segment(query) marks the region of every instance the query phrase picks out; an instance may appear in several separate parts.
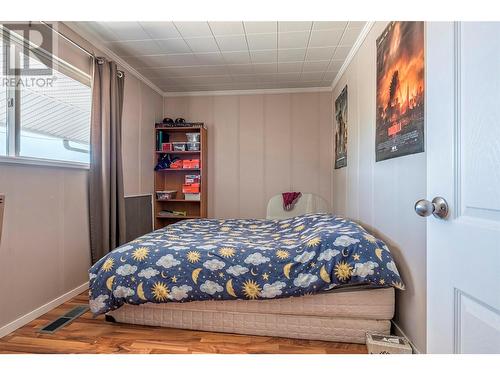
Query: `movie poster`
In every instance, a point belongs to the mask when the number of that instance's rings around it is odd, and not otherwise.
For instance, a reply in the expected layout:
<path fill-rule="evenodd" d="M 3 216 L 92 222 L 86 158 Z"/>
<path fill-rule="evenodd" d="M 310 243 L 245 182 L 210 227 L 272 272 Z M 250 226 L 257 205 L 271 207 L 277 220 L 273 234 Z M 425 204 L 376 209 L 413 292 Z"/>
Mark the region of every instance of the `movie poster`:
<path fill-rule="evenodd" d="M 337 169 L 347 166 L 347 127 L 348 105 L 348 99 L 347 86 L 345 86 L 341 93 L 335 101 L 335 164 L 334 168 Z"/>
<path fill-rule="evenodd" d="M 376 162 L 401 156 L 417 153 L 424 151 L 424 22 L 391 22 L 377 40 L 377 56 L 376 139 Z"/>

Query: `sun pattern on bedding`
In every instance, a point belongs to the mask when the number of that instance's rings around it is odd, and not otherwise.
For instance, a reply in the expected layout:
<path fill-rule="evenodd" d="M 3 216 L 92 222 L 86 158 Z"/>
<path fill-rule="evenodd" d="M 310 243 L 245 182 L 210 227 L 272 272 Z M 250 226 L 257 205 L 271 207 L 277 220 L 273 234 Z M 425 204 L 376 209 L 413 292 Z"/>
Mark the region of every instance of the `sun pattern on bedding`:
<path fill-rule="evenodd" d="M 177 302 L 185 302 L 199 300 L 265 299 L 282 298 L 318 293 L 343 286 L 364 284 L 380 287 L 405 288 L 389 250 L 383 241 L 366 232 L 360 225 L 347 219 L 327 214 L 308 214 L 281 220 L 260 220 L 252 219 L 218 220 L 210 219 L 186 220 L 148 234 L 119 247 L 98 261 L 89 271 L 90 285 L 90 304 L 92 312 L 97 315 L 118 308 L 125 303 L 131 304 Z"/>

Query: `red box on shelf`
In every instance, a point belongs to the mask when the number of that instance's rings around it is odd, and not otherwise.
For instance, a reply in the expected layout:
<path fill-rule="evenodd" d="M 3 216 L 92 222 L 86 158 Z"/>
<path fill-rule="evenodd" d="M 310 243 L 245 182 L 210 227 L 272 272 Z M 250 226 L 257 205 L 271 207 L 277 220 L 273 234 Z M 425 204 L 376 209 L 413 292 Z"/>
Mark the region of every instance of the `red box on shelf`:
<path fill-rule="evenodd" d="M 183 184 L 182 192 L 185 194 L 187 193 L 191 194 L 195 194 L 200 192 L 200 185 L 199 183 L 196 183 L 192 184 Z"/>
<path fill-rule="evenodd" d="M 175 161 L 170 164 L 170 168 L 173 169 L 182 169 L 183 167 L 183 161 L 181 160 L 177 160 Z"/>
<path fill-rule="evenodd" d="M 165 152 L 172 151 L 172 143 L 162 143 L 162 147 L 161 151 Z"/>
<path fill-rule="evenodd" d="M 182 161 L 184 170 L 185 169 L 199 169 L 200 167 L 200 160 L 198 159 L 190 159 L 192 160 L 187 159 L 189 160 L 184 160 Z"/>

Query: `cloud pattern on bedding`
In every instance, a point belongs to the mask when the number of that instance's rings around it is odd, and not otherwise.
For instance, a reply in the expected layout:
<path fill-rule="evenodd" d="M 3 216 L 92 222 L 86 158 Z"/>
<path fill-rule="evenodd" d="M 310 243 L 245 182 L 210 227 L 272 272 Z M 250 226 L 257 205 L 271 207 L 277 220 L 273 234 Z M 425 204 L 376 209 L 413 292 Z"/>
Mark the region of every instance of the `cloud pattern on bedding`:
<path fill-rule="evenodd" d="M 281 220 L 234 219 L 230 220 L 203 219 L 182 221 L 143 236 L 116 249 L 94 264 L 89 271 L 90 287 L 90 308 L 94 314 L 101 314 L 118 308 L 125 303 L 137 305 L 142 303 L 185 302 L 199 300 L 220 300 L 281 298 L 321 292 L 347 285 L 366 284 L 379 287 L 391 286 L 400 289 L 405 289 L 387 245 L 370 234 L 355 222 L 328 214 L 308 214 Z"/>

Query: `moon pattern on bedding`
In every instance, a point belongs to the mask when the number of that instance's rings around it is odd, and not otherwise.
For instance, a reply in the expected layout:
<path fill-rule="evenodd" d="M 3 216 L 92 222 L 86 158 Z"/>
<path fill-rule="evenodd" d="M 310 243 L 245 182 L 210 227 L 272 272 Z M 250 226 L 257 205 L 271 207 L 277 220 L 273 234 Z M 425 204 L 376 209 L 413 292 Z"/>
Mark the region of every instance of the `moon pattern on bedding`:
<path fill-rule="evenodd" d="M 186 220 L 147 234 L 119 247 L 102 258 L 89 269 L 90 281 L 90 304 L 92 312 L 97 315 L 116 309 L 125 304 L 185 302 L 200 300 L 269 299 L 290 297 L 322 292 L 347 285 L 366 285 L 404 289 L 404 285 L 390 252 L 385 243 L 367 232 L 358 223 L 329 214 L 307 214 L 282 220 L 238 219 L 224 220 L 208 219 Z"/>

